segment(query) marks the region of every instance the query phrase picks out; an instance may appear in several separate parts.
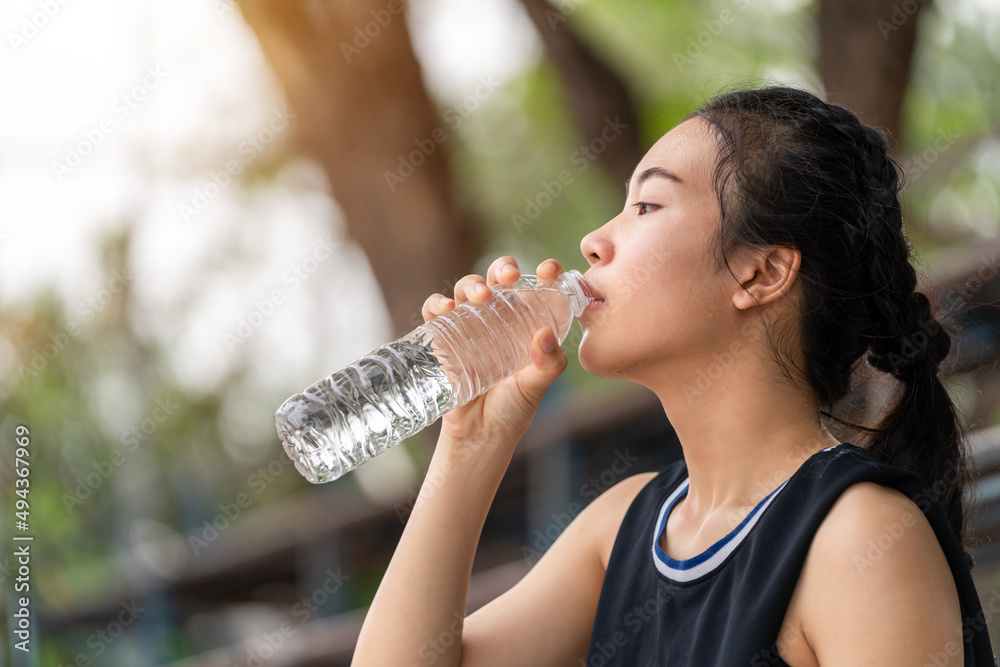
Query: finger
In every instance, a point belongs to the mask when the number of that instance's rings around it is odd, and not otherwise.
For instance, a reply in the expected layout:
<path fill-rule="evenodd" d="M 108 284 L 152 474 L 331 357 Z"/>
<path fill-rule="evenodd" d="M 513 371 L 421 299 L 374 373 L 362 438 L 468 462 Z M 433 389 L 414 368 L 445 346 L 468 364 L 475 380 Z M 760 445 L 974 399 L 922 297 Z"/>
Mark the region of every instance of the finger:
<path fill-rule="evenodd" d="M 480 303 L 488 299 L 492 294 L 483 277 L 477 274 L 470 274 L 457 281 L 455 288 L 455 301 L 459 304 L 469 301 L 476 303 Z"/>
<path fill-rule="evenodd" d="M 537 272 L 538 277 L 543 280 L 555 280 L 564 271 L 560 261 L 550 258 L 539 264 Z"/>
<path fill-rule="evenodd" d="M 558 343 L 558 339 L 551 327 L 545 327 L 536 331 L 532 340 L 530 351 L 532 363 L 528 365 L 517 374 L 518 385 L 526 399 L 535 406 L 539 404 L 547 389 L 558 376 L 564 371 L 568 364 L 568 360 Z"/>
<path fill-rule="evenodd" d="M 456 306 L 454 300 L 438 293 L 435 293 L 428 297 L 422 308 L 421 313 L 425 322 L 426 322 L 440 314 L 447 312 Z"/>
<path fill-rule="evenodd" d="M 497 284 L 509 284 L 514 282 L 520 278 L 520 273 L 518 265 L 515 259 L 510 256 L 503 256 L 494 261 L 491 265 L 487 273 L 487 285 L 491 287 Z"/>

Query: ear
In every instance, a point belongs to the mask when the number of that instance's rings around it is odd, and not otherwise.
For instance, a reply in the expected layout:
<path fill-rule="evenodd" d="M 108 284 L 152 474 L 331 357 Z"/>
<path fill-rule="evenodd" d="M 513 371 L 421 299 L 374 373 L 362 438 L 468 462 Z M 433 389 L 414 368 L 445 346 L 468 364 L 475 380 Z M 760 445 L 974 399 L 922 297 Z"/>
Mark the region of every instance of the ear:
<path fill-rule="evenodd" d="M 801 265 L 801 253 L 798 249 L 778 246 L 769 246 L 762 249 L 748 250 L 743 255 L 738 267 L 732 267 L 741 285 L 733 293 L 733 304 L 741 310 L 775 301 L 791 290 Z"/>

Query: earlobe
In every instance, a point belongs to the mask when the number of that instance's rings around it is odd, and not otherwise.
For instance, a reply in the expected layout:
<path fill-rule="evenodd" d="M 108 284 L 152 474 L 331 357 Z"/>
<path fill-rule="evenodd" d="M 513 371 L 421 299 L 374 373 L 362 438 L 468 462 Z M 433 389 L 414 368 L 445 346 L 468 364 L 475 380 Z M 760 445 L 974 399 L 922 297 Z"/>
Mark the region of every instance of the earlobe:
<path fill-rule="evenodd" d="M 743 266 L 743 274 L 739 276 L 742 282 L 733 295 L 734 305 L 741 310 L 757 305 L 762 305 L 775 301 L 791 290 L 801 265 L 801 253 L 798 249 L 779 246 L 773 246 L 753 255 Z"/>

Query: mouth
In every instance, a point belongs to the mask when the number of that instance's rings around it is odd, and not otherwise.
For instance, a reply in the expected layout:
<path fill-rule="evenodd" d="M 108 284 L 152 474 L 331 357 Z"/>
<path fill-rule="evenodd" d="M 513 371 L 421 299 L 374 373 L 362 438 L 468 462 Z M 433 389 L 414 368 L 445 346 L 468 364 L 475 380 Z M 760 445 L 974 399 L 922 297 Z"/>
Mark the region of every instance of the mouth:
<path fill-rule="evenodd" d="M 585 314 L 586 315 L 594 311 L 599 309 L 604 303 L 603 299 L 595 298 L 595 300 L 593 301 L 586 307 L 581 315 L 581 319 Z"/>
<path fill-rule="evenodd" d="M 583 284 L 585 295 L 592 297 L 596 300 L 604 300 L 602 295 L 599 291 L 594 284 L 588 281 L 586 276 L 584 276 Z"/>
<path fill-rule="evenodd" d="M 586 276 L 584 276 L 584 283 L 586 286 L 586 294 L 594 299 L 584 310 L 580 317 L 586 314 L 598 309 L 603 305 L 604 299 L 599 290 L 590 282 L 586 280 Z"/>

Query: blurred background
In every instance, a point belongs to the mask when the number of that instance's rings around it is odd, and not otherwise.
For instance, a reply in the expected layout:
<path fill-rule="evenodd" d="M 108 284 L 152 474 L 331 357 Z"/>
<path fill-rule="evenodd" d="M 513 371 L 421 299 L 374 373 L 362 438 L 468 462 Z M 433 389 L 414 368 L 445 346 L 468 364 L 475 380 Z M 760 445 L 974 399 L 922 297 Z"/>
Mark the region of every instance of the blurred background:
<path fill-rule="evenodd" d="M 990 0 L 479 0 L 87 0 L 7 0 L 0 49 L 0 314 L 0 479 L 4 512 L 0 580 L 6 628 L 0 640 L 0 664 L 206 667 L 347 665 L 361 622 L 404 526 L 436 439 L 437 424 L 329 485 L 311 486 L 291 466 L 274 432 L 274 412 L 285 398 L 420 324 L 423 299 L 510 253 L 528 273 L 549 256 L 584 271 L 579 240 L 621 210 L 624 182 L 648 146 L 706 98 L 729 86 L 778 83 L 804 87 L 847 105 L 889 134 L 895 156 L 907 171 L 906 224 L 925 289 L 961 330 L 945 373 L 967 419 L 979 479 L 971 539 L 982 600 L 1000 599 L 1000 500 L 996 308 L 1000 211 L 1000 5 Z M 571 366 L 552 388 L 512 463 L 484 529 L 470 591 L 469 611 L 513 586 L 584 505 L 625 476 L 662 467 L 681 456 L 676 439 L 653 394 L 634 385 L 590 377 L 571 354 L 580 332 L 576 324 L 564 344 Z M 11 534 L 31 535 L 32 653 L 12 647 L 17 571 Z M 15 530 L 15 428 L 30 430 L 30 529 Z M 844 412 L 873 421 L 890 388 L 876 378 L 858 389 Z M 995 647 L 1000 619 L 989 618 Z"/>

